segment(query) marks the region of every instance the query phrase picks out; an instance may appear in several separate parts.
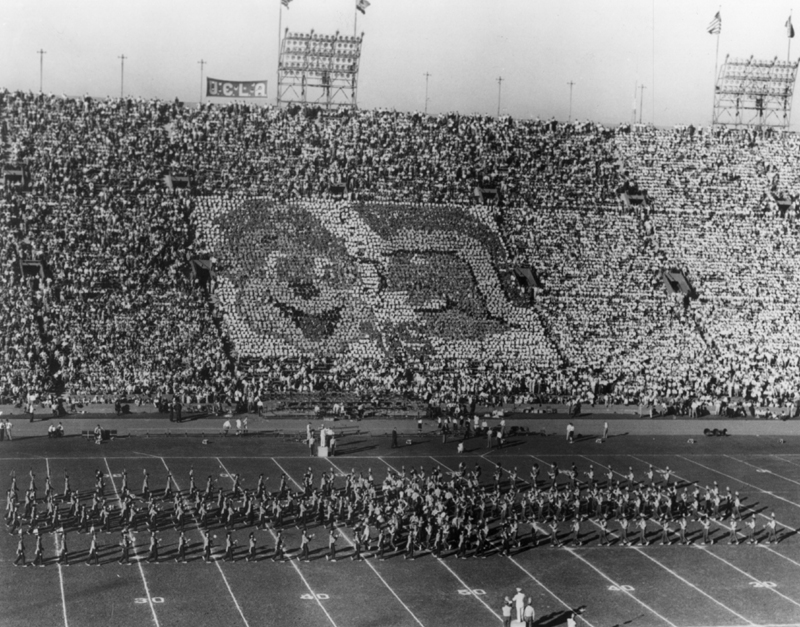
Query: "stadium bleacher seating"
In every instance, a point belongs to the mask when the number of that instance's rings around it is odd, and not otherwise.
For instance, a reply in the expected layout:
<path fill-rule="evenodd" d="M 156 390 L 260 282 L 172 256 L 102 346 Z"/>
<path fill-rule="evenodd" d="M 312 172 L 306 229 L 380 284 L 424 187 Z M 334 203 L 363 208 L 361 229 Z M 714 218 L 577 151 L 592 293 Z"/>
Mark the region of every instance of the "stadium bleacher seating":
<path fill-rule="evenodd" d="M 793 405 L 800 382 L 798 321 L 797 167 L 798 138 L 794 135 L 687 128 L 661 129 L 447 114 L 433 116 L 384 110 L 316 112 L 236 104 L 194 107 L 156 100 L 71 98 L 3 91 L 0 95 L 2 165 L 25 171 L 27 186 L 6 185 L 0 198 L 2 273 L 0 277 L 0 401 L 20 403 L 62 395 L 71 403 L 106 402 L 120 394 L 147 402 L 174 394 L 193 406 L 254 406 L 256 398 L 326 392 L 346 395 L 353 406 L 370 396 L 415 400 L 449 408 L 553 400 L 657 405 L 692 414 L 702 404 L 769 406 Z M 661 271 L 674 268 L 686 278 L 693 295 L 665 291 Z M 210 280 L 201 284 L 191 266 L 199 258 L 210 268 Z M 41 276 L 22 272 L 22 260 L 40 263 Z M 517 281 L 517 268 L 530 268 L 535 283 Z M 177 172 L 191 187 L 163 183 Z"/>

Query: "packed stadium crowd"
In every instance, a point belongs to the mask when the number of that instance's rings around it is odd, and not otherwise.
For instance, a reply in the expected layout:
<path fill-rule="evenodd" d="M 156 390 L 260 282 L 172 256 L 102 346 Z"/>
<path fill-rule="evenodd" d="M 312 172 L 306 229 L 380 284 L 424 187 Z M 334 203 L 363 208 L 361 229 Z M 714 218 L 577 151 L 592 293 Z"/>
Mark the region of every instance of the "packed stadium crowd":
<path fill-rule="evenodd" d="M 98 469 L 92 490 L 74 489 L 65 470 L 62 491 L 56 488 L 47 474 L 42 492 L 32 471 L 21 497 L 15 474 L 6 493 L 5 521 L 10 534 L 19 536 L 15 565 L 43 566 L 47 563 L 73 564 L 78 556 L 69 551 L 68 533 L 92 534 L 90 548 L 78 558 L 89 564 L 101 564 L 97 533 L 119 533 L 118 562 L 131 564 L 131 558 L 157 562 L 166 557 L 182 563 L 189 559 L 245 561 L 325 558 L 333 562 L 342 557 L 341 536 L 353 547 L 344 554 L 352 560 L 401 556 L 409 560 L 427 552 L 439 558 L 485 558 L 491 555 L 507 556 L 540 546 L 626 545 L 714 543 L 778 543 L 783 532 L 774 515 L 760 515 L 737 493 L 714 484 L 703 486 L 676 478 L 670 468 L 649 468 L 637 477 L 632 468 L 620 471 L 588 465 L 582 471 L 573 461 L 568 468 L 534 462 L 527 477 L 498 463 L 491 477 L 485 477 L 478 462 L 471 469 L 462 461 L 456 470 L 423 467 L 391 469 L 380 484 L 371 472 L 323 473 L 317 478 L 310 467 L 299 482 L 282 472 L 278 491 L 268 491 L 264 473 L 247 487 L 240 474 L 230 474 L 231 489 L 224 489 L 210 474 L 199 487 L 192 468 L 181 491 L 177 480 L 167 468 L 163 489 L 153 486 L 147 469 L 142 470 L 140 491 L 124 469 L 112 496 L 106 493 L 105 475 Z M 145 530 L 149 533 L 147 555 L 139 556 L 134 533 Z M 56 555 L 45 557 L 42 537 L 56 533 Z M 288 546 L 284 531 L 293 526 L 302 531 L 299 546 Z M 166 553 L 162 533 L 171 530 L 178 534 L 177 543 Z M 270 530 L 272 548 L 259 546 L 258 530 Z M 25 546 L 25 535 L 37 536 L 31 562 Z M 202 542 L 191 542 L 185 533 L 200 531 Z M 310 540 L 321 533 L 322 547 L 313 548 Z M 224 544 L 215 550 L 217 532 L 225 534 Z M 102 550 L 104 563 L 108 561 L 109 550 Z"/>
<path fill-rule="evenodd" d="M 4 91 L 0 93 L 0 149 L 5 166 L 25 171 L 25 181 L 7 178 L 2 197 L 0 400 L 20 403 L 64 394 L 71 404 L 135 397 L 149 401 L 174 395 L 196 403 L 242 402 L 269 393 L 324 390 L 402 394 L 449 407 L 532 403 L 548 400 L 638 404 L 690 413 L 700 407 L 779 407 L 792 415 L 800 388 L 796 310 L 790 299 L 797 292 L 795 135 L 685 128 L 665 130 L 464 115 L 263 107 L 241 104 L 192 106 L 156 100 L 72 98 Z M 675 267 L 691 282 L 692 294 L 667 294 L 659 270 Z M 202 281 L 191 262 L 198 258 L 210 263 L 211 281 Z M 517 281 L 514 268 L 530 268 L 534 281 Z M 644 190 L 641 205 L 625 201 L 630 189 Z"/>
<path fill-rule="evenodd" d="M 795 401 L 800 380 L 796 329 L 799 317 L 790 301 L 797 288 L 797 243 L 793 233 L 797 219 L 797 172 L 793 164 L 798 144 L 796 135 L 788 133 L 695 129 L 691 127 L 666 133 L 643 129 L 635 138 L 623 135 L 617 143 L 621 154 L 629 165 L 630 173 L 653 199 L 647 217 L 651 243 L 661 266 L 685 269 L 699 298 L 691 306 L 694 323 L 709 345 L 708 361 L 693 374 L 710 396 L 721 400 L 744 396 L 760 406 L 785 406 Z"/>

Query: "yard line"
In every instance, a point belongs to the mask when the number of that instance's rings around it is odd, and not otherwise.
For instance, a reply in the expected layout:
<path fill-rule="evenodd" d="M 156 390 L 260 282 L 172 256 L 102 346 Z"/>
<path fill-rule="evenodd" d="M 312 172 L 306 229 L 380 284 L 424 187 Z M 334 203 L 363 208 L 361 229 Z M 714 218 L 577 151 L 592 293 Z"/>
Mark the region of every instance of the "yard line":
<path fill-rule="evenodd" d="M 439 563 L 443 566 L 463 585 L 465 589 L 470 590 L 472 589 L 463 581 L 460 576 L 456 573 L 440 558 L 436 558 Z M 473 593 L 472 596 L 482 603 L 485 607 L 501 621 L 504 619 L 490 606 L 479 596 Z"/>
<path fill-rule="evenodd" d="M 231 588 L 218 560 L 213 560 L 223 580 L 237 609 L 246 627 L 250 627 L 248 622 Z M 180 493 L 181 489 L 177 481 L 165 461 L 163 457 L 159 457 L 168 473 L 171 478 L 172 482 Z M 199 523 L 193 511 L 191 515 L 194 520 L 199 530 Z"/>
<path fill-rule="evenodd" d="M 708 598 L 715 603 L 729 612 L 751 625 L 755 625 L 755 623 L 744 617 L 715 598 L 681 576 L 676 572 L 643 551 L 638 546 L 634 546 L 633 549 L 643 556 L 652 561 L 660 567 L 665 570 L 684 583 Z M 604 468 L 608 468 L 599 462 L 583 455 L 580 456 L 592 463 L 595 463 Z M 616 470 L 612 472 L 624 476 Z M 610 534 L 618 537 L 616 533 L 610 532 Z M 592 520 L 593 524 L 599 526 L 596 522 Z"/>
<path fill-rule="evenodd" d="M 540 586 L 561 604 L 568 609 L 572 610 L 575 609 L 570 606 L 551 590 L 535 577 L 512 557 L 509 557 L 510 560 L 536 583 Z M 432 459 L 441 465 L 449 470 L 451 470 L 449 467 L 432 457 Z M 586 622 L 589 627 L 593 627 L 591 623 L 582 616 L 582 619 Z M 529 456 L 543 463 L 548 463 L 532 455 Z M 611 580 L 598 570 L 597 572 L 607 579 Z M 496 466 L 499 465 L 494 462 L 484 457 L 486 459 L 492 463 Z M 616 536 L 616 535 L 613 531 L 609 531 L 610 534 Z M 655 612 L 652 612 L 659 616 L 663 619 L 662 617 Z M 644 604 L 637 599 L 635 599 L 643 605 Z M 672 625 L 672 623 L 665 619 L 667 622 Z M 752 626 L 754 624 L 747 620 Z M 646 609 L 650 609 L 650 608 L 645 605 Z M 598 524 L 591 521 L 596 525 Z M 628 591 L 622 590 L 626 592 Z M 581 559 L 583 558 L 578 558 Z"/>
<path fill-rule="evenodd" d="M 782 479 L 790 482 L 800 486 L 800 482 L 781 475 L 771 470 L 767 469 L 770 474 Z M 761 468 L 743 460 L 738 459 L 729 455 L 724 456 L 733 460 L 751 467 L 757 469 L 757 470 Z"/>
<path fill-rule="evenodd" d="M 67 615 L 63 574 L 61 564 L 57 562 L 57 567 L 58 571 L 62 602 L 62 608 L 64 623 L 65 627 L 69 627 Z M 57 536 L 54 529 L 53 538 L 54 544 L 56 548 L 56 552 L 58 552 L 58 545 Z M 50 475 L 50 471 L 49 460 L 45 458 L 48 478 Z"/>
<path fill-rule="evenodd" d="M 381 458 L 377 458 L 389 467 L 392 471 L 397 472 L 398 472 L 392 465 L 385 461 L 385 459 Z"/>
<path fill-rule="evenodd" d="M 575 609 L 570 606 L 557 595 L 534 576 L 511 556 L 507 558 L 519 568 L 538 585 L 541 587 L 566 608 L 571 611 Z M 594 627 L 592 623 L 590 622 L 581 614 L 582 622 L 586 623 L 590 627 Z"/>
<path fill-rule="evenodd" d="M 696 481 L 692 481 L 676 473 L 672 472 L 671 474 L 677 479 L 682 480 L 690 486 L 693 484 L 700 484 Z M 713 522 L 719 526 L 722 530 L 726 531 L 730 531 L 730 528 L 719 521 L 711 519 Z M 762 513 L 753 511 L 753 514 L 760 516 L 768 520 L 771 518 Z M 633 455 L 628 455 L 628 456 L 642 463 L 649 463 Z M 786 529 L 792 529 L 792 528 L 784 524 L 776 519 L 776 522 Z M 687 459 L 686 461 L 692 461 Z M 722 472 L 718 474 L 723 474 Z M 598 463 L 600 462 L 595 462 Z M 741 482 L 744 483 L 746 482 Z"/>
<path fill-rule="evenodd" d="M 324 613 L 333 627 L 338 627 L 337 625 L 324 606 L 298 567 L 290 557 L 289 561 L 302 580 L 307 589 Z M 231 474 L 219 458 L 216 458 L 220 466 L 233 482 L 233 478 Z M 274 540 L 278 537 L 268 528 L 269 531 Z"/>
<path fill-rule="evenodd" d="M 384 585 L 406 610 L 414 620 L 421 627 L 425 627 L 422 623 L 379 573 L 369 560 L 365 559 L 364 561 L 372 570 Z M 298 488 L 303 489 L 301 485 L 291 477 L 287 471 L 276 461 L 273 463 L 275 463 Z M 328 458 L 325 459 L 343 476 L 346 474 L 339 468 Z M 355 546 L 353 542 L 342 529 L 342 534 L 351 546 Z"/>
<path fill-rule="evenodd" d="M 769 455 L 771 456 L 796 466 L 800 466 L 797 462 L 785 458 L 785 456 L 775 455 Z"/>
<path fill-rule="evenodd" d="M 565 550 L 584 563 L 595 571 L 619 590 L 623 592 L 629 596 L 643 607 L 672 627 L 678 627 L 674 623 L 662 615 L 632 594 L 621 585 L 616 582 L 584 558 L 579 555 L 569 547 L 564 547 Z"/>
<path fill-rule="evenodd" d="M 607 529 L 607 533 L 612 536 L 617 538 L 619 541 L 620 537 L 616 532 L 615 532 L 610 529 Z M 543 463 L 544 464 L 549 464 L 546 461 L 533 455 L 529 455 L 529 456 L 538 461 Z M 599 528 L 601 526 L 595 520 L 591 519 L 590 518 L 590 522 Z M 591 462 L 594 460 L 590 460 L 584 456 L 580 456 Z M 598 462 L 594 462 L 603 467 L 606 467 L 604 466 Z"/>
<path fill-rule="evenodd" d="M 705 596 L 718 605 L 747 623 L 751 625 L 755 625 L 755 623 L 738 613 L 721 602 L 692 583 L 685 579 L 676 572 L 661 563 L 643 551 L 638 547 L 633 547 L 638 553 L 657 564 L 659 566 L 700 593 Z"/>
<path fill-rule="evenodd" d="M 765 545 L 757 545 L 760 547 L 767 550 L 772 553 L 800 567 L 800 562 L 794 560 L 784 555 Z"/>
<path fill-rule="evenodd" d="M 436 558 L 438 562 L 452 574 L 466 590 L 472 590 L 472 588 L 463 581 L 460 576 L 456 573 L 440 558 Z M 497 618 L 502 621 L 502 617 L 478 595 L 472 594 L 471 596 L 478 600 L 480 602 Z M 382 461 L 391 469 L 398 473 L 397 469 L 387 462 L 382 458 L 378 458 Z"/>
<path fill-rule="evenodd" d="M 777 498 L 794 506 L 800 508 L 800 505 L 790 500 L 780 496 L 772 492 L 764 490 L 739 478 L 732 476 L 710 467 L 704 465 L 679 455 L 677 457 L 723 476 L 753 488 L 762 493 Z M 791 529 L 791 527 L 781 524 L 785 527 Z"/>
<path fill-rule="evenodd" d="M 296 481 L 294 479 L 278 462 L 273 459 L 273 461 L 290 481 L 292 481 L 300 490 L 304 490 L 304 488 Z"/>
<path fill-rule="evenodd" d="M 544 530 L 534 521 L 532 524 L 538 531 L 541 531 L 546 534 L 548 531 Z M 434 459 L 438 463 L 452 472 L 456 472 L 451 470 L 451 468 L 440 462 Z M 493 460 L 485 459 L 496 466 L 496 467 L 501 465 L 492 461 Z M 491 545 L 497 546 L 499 543 L 489 541 Z M 507 472 L 509 470 L 503 469 Z M 528 483 L 521 480 L 524 483 Z M 531 455 L 530 457 L 535 457 Z M 613 536 L 613 532 L 611 532 Z"/>
<path fill-rule="evenodd" d="M 683 481 L 690 485 L 695 484 L 700 484 L 696 481 L 691 481 L 673 472 L 674 477 Z M 770 520 L 772 518 L 760 512 L 755 512 L 754 510 L 753 514 L 760 516 L 766 520 Z M 786 529 L 793 529 L 789 526 L 776 519 L 776 522 Z M 643 460 L 633 455 L 629 455 L 627 456 L 639 461 L 643 463 L 648 463 Z M 719 522 L 719 521 L 715 521 L 722 529 L 729 530 L 729 528 Z M 750 486 L 761 492 L 775 496 L 774 494 L 764 491 L 754 486 Z M 745 484 L 750 485 L 743 481 L 739 479 L 732 477 L 728 477 Z M 713 469 L 703 466 L 708 469 L 723 475 L 728 476 Z M 683 458 L 687 461 L 692 461 L 685 458 Z M 697 463 L 698 462 L 692 462 Z"/>
<path fill-rule="evenodd" d="M 250 627 L 248 622 L 245 617 L 241 608 L 222 569 L 220 566 L 218 561 L 214 562 L 218 569 L 229 592 L 244 623 L 246 627 Z"/>
<path fill-rule="evenodd" d="M 156 627 L 160 627 L 160 626 L 149 590 L 149 588 L 140 559 L 137 559 L 137 563 L 144 586 L 148 601 Z M 110 480 L 116 496 L 117 503 L 119 504 L 121 500 L 110 467 L 106 458 L 103 457 L 107 469 Z M 136 546 L 135 538 L 132 538 L 134 552 L 138 558 L 138 552 Z M 128 531 L 128 535 L 132 537 L 132 532 Z"/>
<path fill-rule="evenodd" d="M 450 468 L 446 465 L 440 462 L 432 456 L 429 456 L 434 462 L 438 464 L 452 472 L 452 469 Z"/>
<path fill-rule="evenodd" d="M 737 571 L 741 573 L 753 581 L 758 582 L 761 581 L 730 562 L 710 551 L 705 552 L 720 561 L 721 561 Z M 800 602 L 797 601 L 780 592 L 774 588 L 764 588 L 778 595 L 796 606 L 800 607 Z M 703 547 L 702 550 L 706 550 Z"/>
<path fill-rule="evenodd" d="M 399 596 L 380 574 L 371 562 L 366 558 L 365 562 L 373 571 L 387 588 L 403 606 L 417 623 L 422 627 L 424 626 L 407 605 L 402 600 Z M 342 474 L 342 470 L 337 466 L 328 458 L 325 459 L 337 470 Z M 353 547 L 354 544 L 342 530 L 342 534 Z"/>

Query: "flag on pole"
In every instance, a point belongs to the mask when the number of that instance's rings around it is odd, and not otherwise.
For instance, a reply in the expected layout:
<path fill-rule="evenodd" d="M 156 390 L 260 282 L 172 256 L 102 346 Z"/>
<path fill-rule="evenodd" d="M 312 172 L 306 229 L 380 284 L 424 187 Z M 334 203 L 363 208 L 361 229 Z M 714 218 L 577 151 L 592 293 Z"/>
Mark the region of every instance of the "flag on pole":
<path fill-rule="evenodd" d="M 363 14 L 365 14 L 366 10 L 370 5 L 370 2 L 367 0 L 357 0 L 356 8 L 359 11 Z"/>
<path fill-rule="evenodd" d="M 721 31 L 721 19 L 720 12 L 717 12 L 714 18 L 708 26 L 706 31 L 710 34 L 714 34 L 718 35 Z"/>
<path fill-rule="evenodd" d="M 281 0 L 281 4 L 288 9 L 290 4 L 292 0 Z"/>
<path fill-rule="evenodd" d="M 795 34 L 795 33 L 791 20 L 791 15 L 790 15 L 786 22 L 787 34 L 788 38 L 794 38 Z"/>

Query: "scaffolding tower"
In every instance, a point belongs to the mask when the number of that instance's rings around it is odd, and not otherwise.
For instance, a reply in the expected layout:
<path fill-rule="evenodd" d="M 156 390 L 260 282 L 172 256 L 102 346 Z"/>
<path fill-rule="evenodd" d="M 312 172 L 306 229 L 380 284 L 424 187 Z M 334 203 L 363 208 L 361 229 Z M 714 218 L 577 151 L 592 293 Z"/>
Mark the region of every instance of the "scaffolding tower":
<path fill-rule="evenodd" d="M 782 128 L 789 128 L 793 92 L 799 62 L 781 61 L 776 58 L 772 60 L 744 59 L 730 59 L 728 54 L 718 76 L 715 87 L 714 107 L 712 119 L 713 125 L 742 126 L 768 126 Z"/>
<path fill-rule="evenodd" d="M 357 104 L 358 75 L 363 37 L 343 36 L 338 32 L 334 35 L 323 35 L 315 33 L 290 33 L 287 27 L 281 43 L 278 71 L 277 106 L 294 103 L 315 104 L 326 108 L 347 107 L 355 108 Z"/>

